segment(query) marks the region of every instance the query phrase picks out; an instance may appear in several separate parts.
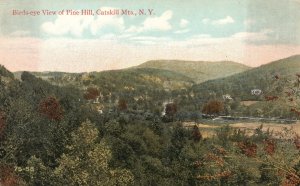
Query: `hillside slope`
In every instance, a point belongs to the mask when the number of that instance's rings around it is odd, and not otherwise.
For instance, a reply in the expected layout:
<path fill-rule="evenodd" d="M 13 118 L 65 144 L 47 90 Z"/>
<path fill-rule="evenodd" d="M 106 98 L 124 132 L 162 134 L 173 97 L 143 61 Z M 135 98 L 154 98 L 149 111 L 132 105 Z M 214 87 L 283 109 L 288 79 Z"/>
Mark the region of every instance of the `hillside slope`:
<path fill-rule="evenodd" d="M 291 56 L 291 57 L 272 62 L 268 64 L 237 74 L 233 75 L 229 77 L 212 80 L 202 83 L 196 85 L 191 88 L 190 92 L 194 92 L 195 96 L 193 101 L 201 104 L 205 102 L 209 99 L 223 99 L 223 95 L 229 94 L 234 100 L 247 101 L 259 101 L 256 103 L 246 108 L 248 109 L 255 108 L 255 110 L 264 113 L 271 113 L 275 116 L 283 115 L 287 116 L 287 111 L 289 111 L 291 102 L 286 98 L 287 92 L 290 92 L 298 80 L 296 75 L 300 73 L 300 55 Z M 262 90 L 261 95 L 252 95 L 251 90 L 258 89 Z M 274 101 L 268 101 L 265 97 L 275 97 Z M 295 99 L 294 100 L 296 105 Z"/>
<path fill-rule="evenodd" d="M 212 91 L 219 95 L 224 94 L 231 94 L 235 96 L 241 97 L 243 99 L 249 99 L 253 98 L 251 94 L 251 89 L 260 89 L 264 92 L 271 91 L 272 87 L 275 82 L 275 76 L 278 76 L 279 80 L 282 79 L 287 78 L 290 76 L 294 76 L 295 74 L 300 72 L 300 55 L 296 55 L 298 56 L 294 56 L 276 61 L 238 74 L 233 75 L 229 77 L 212 80 L 202 83 L 195 85 L 193 88 L 197 93 L 202 94 L 207 91 L 212 92 Z"/>
<path fill-rule="evenodd" d="M 198 61 L 190 61 L 170 60 L 155 60 L 151 61 L 148 61 L 136 67 L 139 68 L 147 68 L 162 69 L 172 71 L 179 73 L 180 73 L 193 79 L 195 82 L 200 83 L 209 80 L 218 78 L 225 77 L 238 73 L 248 70 L 250 67 L 238 63 L 227 61 L 212 62 Z"/>
<path fill-rule="evenodd" d="M 89 86 L 97 85 L 102 90 L 119 91 L 126 87 L 132 87 L 136 88 L 141 87 L 146 90 L 147 89 L 167 89 L 169 90 L 185 88 L 192 86 L 194 83 L 192 79 L 179 73 L 174 72 L 166 70 L 146 68 L 140 68 L 136 69 L 129 69 L 113 70 L 97 72 L 81 73 L 75 73 L 53 72 L 30 72 L 34 75 L 50 82 L 57 85 L 76 85 L 78 88 L 83 89 Z M 14 74 L 18 75 L 20 72 Z"/>
<path fill-rule="evenodd" d="M 84 94 L 88 88 L 92 87 L 98 89 L 101 95 L 102 106 L 110 107 L 116 104 L 121 99 L 126 101 L 129 108 L 139 108 L 145 110 L 156 110 L 156 112 L 160 112 L 162 105 L 165 101 L 171 100 L 174 96 L 172 91 L 179 90 L 186 90 L 191 87 L 194 83 L 191 78 L 185 76 L 179 73 L 161 69 L 141 68 L 136 69 L 128 69 L 104 71 L 100 72 L 78 73 L 46 72 L 43 73 L 39 72 L 33 72 L 34 75 L 49 82 L 54 85 L 76 87 Z"/>

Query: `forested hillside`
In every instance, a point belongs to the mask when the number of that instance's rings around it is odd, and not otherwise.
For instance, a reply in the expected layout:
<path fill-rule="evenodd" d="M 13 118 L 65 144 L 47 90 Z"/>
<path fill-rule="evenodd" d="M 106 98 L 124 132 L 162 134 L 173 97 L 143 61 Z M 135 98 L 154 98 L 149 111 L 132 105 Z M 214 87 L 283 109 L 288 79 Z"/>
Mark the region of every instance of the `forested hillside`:
<path fill-rule="evenodd" d="M 251 95 L 251 89 L 260 89 L 264 92 L 268 93 L 268 91 L 272 91 L 271 87 L 276 79 L 277 78 L 283 79 L 288 77 L 293 76 L 300 72 L 300 56 L 292 56 L 292 57 L 273 62 L 244 72 L 233 75 L 229 77 L 216 79 L 205 82 L 194 86 L 193 90 L 198 92 L 201 94 L 206 91 L 214 92 L 218 95 L 226 94 L 230 94 L 234 97 L 239 97 L 243 100 L 257 99 L 257 97 Z"/>
<path fill-rule="evenodd" d="M 250 134 L 242 130 L 235 130 L 224 124 L 215 129 L 215 135 L 208 137 L 204 137 L 203 132 L 195 123 L 192 127 L 185 126 L 185 119 L 201 119 L 193 116 L 193 112 L 201 114 L 201 110 L 196 108 L 197 102 L 191 103 L 199 98 L 198 89 L 190 89 L 193 84 L 191 79 L 180 74 L 165 70 L 149 69 L 132 69 L 113 71 L 76 74 L 60 73 L 37 73 L 21 72 L 17 78 L 3 67 L 0 68 L 0 185 L 10 186 L 17 185 L 100 185 L 215 185 L 245 185 L 249 183 L 256 185 L 300 184 L 299 139 L 291 130 L 282 131 L 280 139 L 275 138 L 273 133 L 268 130 L 263 130 L 263 126 L 256 129 Z M 213 110 L 213 104 L 207 104 L 207 110 Z M 221 108 L 223 103 L 211 101 Z M 186 118 L 184 114 L 192 116 Z"/>
<path fill-rule="evenodd" d="M 297 76 L 300 72 L 300 55 L 280 60 L 243 72 L 228 77 L 211 80 L 193 86 L 188 92 L 193 93 L 194 97 L 187 102 L 185 100 L 184 104 L 188 104 L 188 102 L 196 103 L 199 109 L 201 104 L 203 104 L 209 99 L 217 99 L 229 102 L 231 106 L 234 102 L 234 112 L 239 112 L 242 114 L 247 115 L 252 114 L 257 116 L 262 115 L 282 117 L 294 117 L 289 110 L 292 108 L 286 103 L 290 102 L 286 99 L 276 99 L 279 98 L 285 98 L 288 92 L 292 91 L 297 80 L 298 76 Z M 256 101 L 256 104 L 254 104 L 249 107 L 237 107 L 237 104 L 243 103 L 245 101 Z M 253 95 L 252 90 L 261 90 L 261 93 Z M 224 100 L 223 95 L 229 95 L 232 100 L 228 99 Z M 273 102 L 268 99 L 274 97 Z"/>

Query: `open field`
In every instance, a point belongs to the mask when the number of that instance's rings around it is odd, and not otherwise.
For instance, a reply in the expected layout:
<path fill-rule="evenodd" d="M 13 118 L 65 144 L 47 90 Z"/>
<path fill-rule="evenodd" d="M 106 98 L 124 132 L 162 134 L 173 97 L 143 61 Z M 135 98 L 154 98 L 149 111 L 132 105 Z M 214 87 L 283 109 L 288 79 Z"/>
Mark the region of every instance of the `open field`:
<path fill-rule="evenodd" d="M 246 130 L 246 133 L 250 135 L 253 134 L 253 131 L 263 125 L 263 131 L 267 131 L 268 130 L 273 132 L 274 136 L 280 138 L 285 131 L 289 131 L 294 134 L 300 135 L 300 122 L 298 121 L 297 123 L 293 124 L 287 124 L 267 123 L 258 122 L 256 123 L 238 123 L 230 124 L 228 125 L 234 129 Z M 220 125 L 206 124 L 202 123 L 188 122 L 184 122 L 184 126 L 188 128 L 192 127 L 196 124 L 199 128 L 204 138 L 208 138 L 214 136 L 216 133 L 216 129 L 220 128 L 222 126 Z"/>
<path fill-rule="evenodd" d="M 244 106 L 250 106 L 260 101 L 241 101 L 240 104 Z"/>

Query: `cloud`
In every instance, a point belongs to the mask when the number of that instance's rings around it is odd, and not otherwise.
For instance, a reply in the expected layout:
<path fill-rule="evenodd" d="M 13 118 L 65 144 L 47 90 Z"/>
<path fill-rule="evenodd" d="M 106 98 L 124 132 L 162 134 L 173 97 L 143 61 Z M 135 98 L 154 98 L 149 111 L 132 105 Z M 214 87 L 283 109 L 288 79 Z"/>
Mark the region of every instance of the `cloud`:
<path fill-rule="evenodd" d="M 75 16 L 59 15 L 54 22 L 46 22 L 41 25 L 41 30 L 45 33 L 49 35 L 60 36 L 69 35 L 77 37 L 81 37 L 86 30 L 94 36 L 102 34 L 102 31 L 113 32 L 120 32 L 125 29 L 123 17 L 111 15 L 112 16 L 84 16 L 86 15 L 80 16 Z M 101 10 L 108 10 L 114 8 L 106 7 L 102 7 Z"/>
<path fill-rule="evenodd" d="M 190 29 L 181 29 L 183 30 L 178 30 L 173 33 L 177 34 L 182 34 L 190 32 Z"/>
<path fill-rule="evenodd" d="M 202 23 L 206 24 L 217 25 L 225 25 L 234 23 L 235 21 L 231 16 L 227 16 L 227 17 L 220 19 L 216 20 L 212 20 L 208 18 L 206 18 L 202 19 Z"/>
<path fill-rule="evenodd" d="M 88 29 L 93 21 L 94 21 L 94 17 L 92 16 L 73 16 L 61 15 L 63 16 L 58 16 L 56 20 L 53 22 L 46 22 L 41 25 L 41 28 L 43 32 L 49 35 L 60 36 L 66 35 L 69 34 L 73 36 L 80 37 L 85 29 Z"/>
<path fill-rule="evenodd" d="M 99 17 L 94 21 L 92 22 L 91 27 L 91 32 L 93 35 L 97 35 L 99 32 L 100 31 L 105 29 L 109 30 L 108 29 L 113 32 L 119 32 L 123 30 L 124 30 L 125 26 L 124 25 L 124 20 L 122 17 L 106 16 L 102 16 L 104 17 Z"/>
<path fill-rule="evenodd" d="M 264 41 L 270 39 L 269 34 L 273 33 L 273 31 L 269 29 L 264 29 L 266 30 L 263 30 L 259 32 L 240 32 L 233 35 L 230 37 L 233 38 L 238 39 L 250 42 L 260 41 Z"/>
<path fill-rule="evenodd" d="M 202 23 L 207 24 L 208 24 L 212 21 L 209 20 L 211 19 L 206 18 L 202 19 Z"/>
<path fill-rule="evenodd" d="M 165 37 L 161 37 L 145 36 L 134 36 L 136 37 L 131 37 L 130 40 L 131 42 L 136 43 L 142 44 L 145 45 L 152 45 L 160 43 L 161 44 L 168 42 L 171 42 L 172 41 L 171 38 Z"/>
<path fill-rule="evenodd" d="M 235 21 L 232 17 L 228 16 L 227 17 L 222 19 L 216 20 L 211 23 L 214 25 L 224 25 L 234 23 Z"/>
<path fill-rule="evenodd" d="M 109 34 L 119 34 L 124 31 L 127 33 L 136 33 L 156 31 L 168 31 L 172 29 L 172 26 L 169 21 L 173 18 L 173 11 L 168 10 L 163 13 L 159 16 L 151 17 L 146 18 L 143 23 L 139 26 L 132 25 L 125 30 L 125 24 L 124 20 L 122 16 L 115 15 L 103 16 L 75 16 L 59 15 L 54 21 L 50 21 L 46 22 L 41 25 L 41 30 L 48 35 L 53 36 L 61 36 L 70 35 L 76 37 L 82 37 L 83 33 L 87 32 L 94 36 L 104 35 Z M 184 26 L 188 24 L 187 20 L 182 19 L 180 24 Z M 110 7 L 102 7 L 101 10 L 105 10 L 116 9 Z"/>
<path fill-rule="evenodd" d="M 130 33 L 139 33 L 143 31 L 143 27 L 133 26 L 134 25 L 130 26 L 127 30 L 126 28 L 125 32 Z"/>
<path fill-rule="evenodd" d="M 143 30 L 148 31 L 156 30 L 165 31 L 171 30 L 172 28 L 171 23 L 170 25 L 169 21 L 172 17 L 173 16 L 173 12 L 169 10 L 167 11 L 166 11 L 159 17 L 150 17 L 145 20 L 143 24 Z"/>
<path fill-rule="evenodd" d="M 131 35 L 125 38 L 130 42 L 132 43 L 136 43 L 146 45 L 156 45 L 154 44 L 161 45 L 168 44 L 176 46 L 187 47 L 210 46 L 217 45 L 221 43 L 240 43 L 240 45 L 249 44 L 256 44 L 260 43 L 260 44 L 264 41 L 268 41 L 270 38 L 270 34 L 274 33 L 273 32 L 273 31 L 269 29 L 264 29 L 266 30 L 262 30 L 259 32 L 240 32 L 230 35 L 232 36 L 226 37 L 212 37 L 211 35 L 205 34 L 200 34 L 191 36 L 188 38 L 184 40 L 177 40 L 173 39 L 170 37 L 163 37 L 141 36 L 134 36 Z M 187 33 L 191 30 L 187 29 L 182 29 L 174 32 L 172 33 L 177 34 L 182 34 Z"/>
<path fill-rule="evenodd" d="M 172 29 L 172 26 L 169 21 L 171 20 L 173 16 L 173 12 L 170 10 L 166 10 L 161 16 L 157 17 L 149 17 L 145 19 L 141 26 L 132 26 L 128 28 L 125 32 L 133 32 L 138 33 L 150 31 L 168 31 Z"/>
<path fill-rule="evenodd" d="M 188 26 L 189 22 L 189 21 L 185 19 L 181 19 L 180 21 L 180 25 L 179 23 L 180 28 L 186 28 Z"/>
<path fill-rule="evenodd" d="M 120 32 L 124 30 L 125 28 L 124 21 L 123 17 L 114 15 L 109 15 L 111 16 L 97 16 L 97 17 L 91 24 L 91 33 L 94 35 L 98 35 L 101 30 L 107 30 L 111 32 Z M 115 8 L 107 7 L 102 7 L 101 10 L 110 10 Z"/>
<path fill-rule="evenodd" d="M 215 46 L 223 44 L 226 45 L 234 44 L 242 46 L 247 45 L 254 45 L 263 41 L 270 39 L 270 34 L 274 32 L 273 31 L 268 29 L 257 32 L 239 32 L 232 35 L 228 37 L 213 37 L 210 35 L 205 34 L 195 35 L 184 41 L 178 41 L 173 43 L 174 45 L 186 47 L 194 47 Z"/>

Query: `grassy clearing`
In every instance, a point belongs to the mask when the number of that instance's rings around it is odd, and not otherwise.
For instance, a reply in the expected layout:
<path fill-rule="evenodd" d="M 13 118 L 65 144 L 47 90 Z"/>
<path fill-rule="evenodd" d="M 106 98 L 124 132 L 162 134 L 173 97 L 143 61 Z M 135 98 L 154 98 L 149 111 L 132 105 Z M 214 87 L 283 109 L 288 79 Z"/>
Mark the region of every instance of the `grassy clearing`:
<path fill-rule="evenodd" d="M 241 101 L 240 104 L 244 106 L 250 106 L 260 101 Z"/>
<path fill-rule="evenodd" d="M 298 121 L 297 123 L 293 124 L 287 124 L 267 123 L 258 122 L 256 123 L 238 123 L 230 124 L 228 125 L 234 129 L 236 129 L 245 130 L 247 134 L 251 135 L 255 129 L 259 128 L 262 124 L 263 126 L 263 131 L 267 131 L 268 130 L 273 132 L 274 136 L 280 138 L 284 132 L 289 131 L 295 134 L 300 135 L 300 122 Z M 190 122 L 184 122 L 183 125 L 188 128 L 192 127 L 196 124 L 199 128 L 204 138 L 209 138 L 215 135 L 216 133 L 216 129 L 220 128 L 223 125 L 217 124 L 209 124 Z"/>

